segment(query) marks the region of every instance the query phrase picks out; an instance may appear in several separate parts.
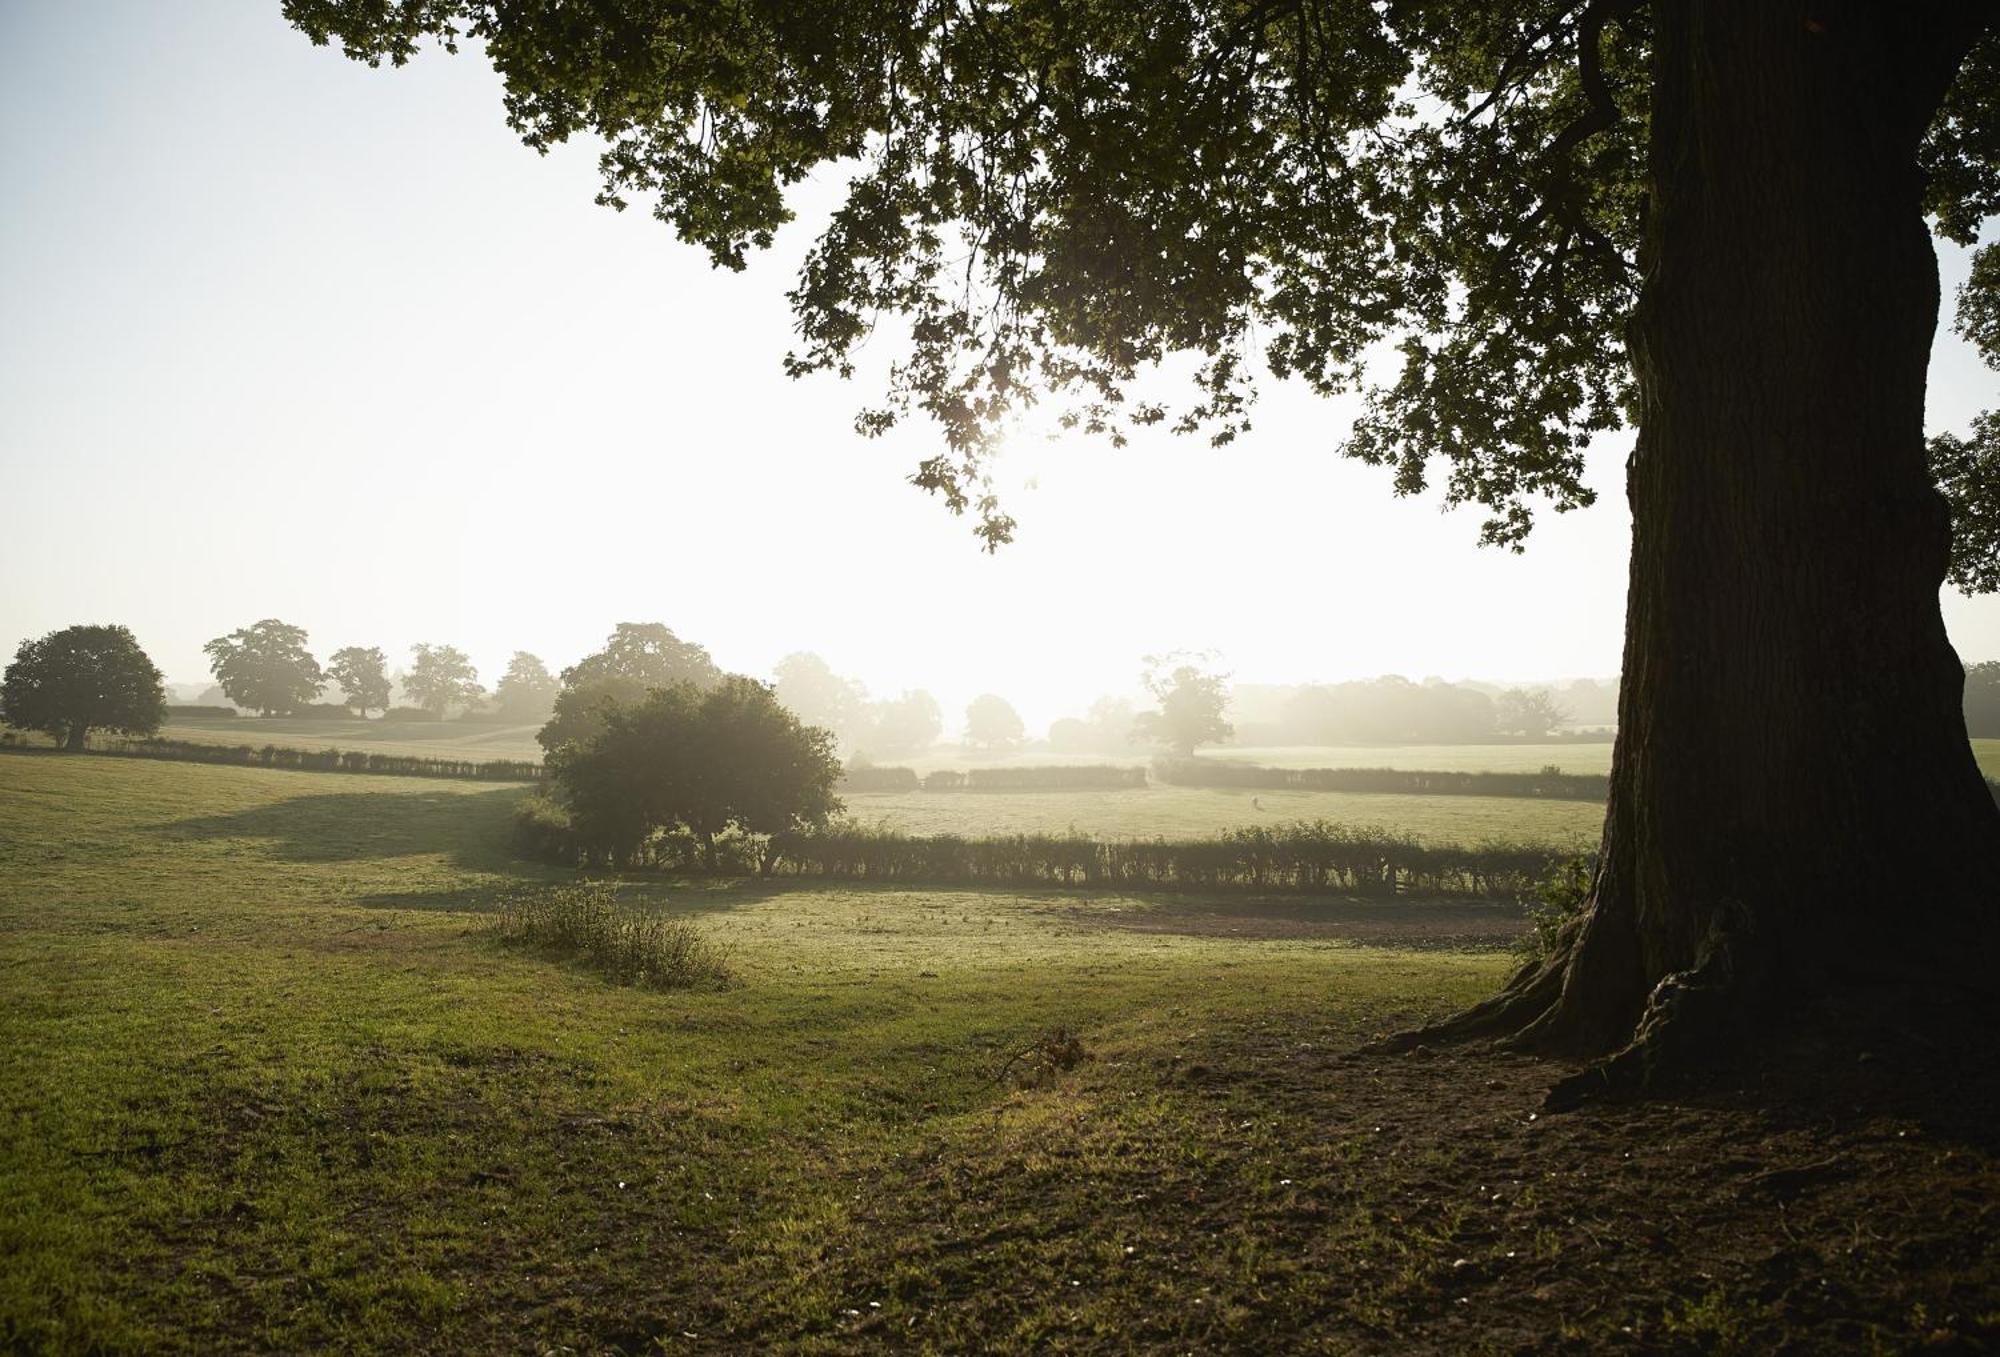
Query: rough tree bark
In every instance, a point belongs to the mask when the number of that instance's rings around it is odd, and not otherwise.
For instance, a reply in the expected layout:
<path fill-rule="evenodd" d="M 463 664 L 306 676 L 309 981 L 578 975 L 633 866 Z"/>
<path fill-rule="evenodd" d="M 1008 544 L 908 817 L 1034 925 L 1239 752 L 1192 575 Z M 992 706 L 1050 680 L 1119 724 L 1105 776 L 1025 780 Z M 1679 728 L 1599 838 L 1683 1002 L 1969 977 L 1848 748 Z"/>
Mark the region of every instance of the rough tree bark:
<path fill-rule="evenodd" d="M 1654 6 L 1651 200 L 1641 299 L 1629 332 L 1643 406 L 1627 487 L 1634 521 L 1620 719 L 1600 862 L 1590 907 L 1547 961 L 1524 969 L 1501 994 L 1432 1035 L 1499 1037 L 1518 1047 L 1609 1059 L 1567 1086 L 1568 1097 L 1697 1068 L 1791 1013 L 1845 1011 L 1864 1020 L 1906 1012 L 1901 998 L 1979 983 L 1964 957 L 1988 966 L 2000 885 L 2000 817 L 1969 751 L 1961 710 L 1962 669 L 1945 635 L 1938 600 L 1950 540 L 1946 509 L 1926 474 L 1923 441 L 1926 370 L 1940 300 L 1935 259 L 1920 205 L 1919 141 L 1988 11 L 1982 6 L 1660 0 Z"/>

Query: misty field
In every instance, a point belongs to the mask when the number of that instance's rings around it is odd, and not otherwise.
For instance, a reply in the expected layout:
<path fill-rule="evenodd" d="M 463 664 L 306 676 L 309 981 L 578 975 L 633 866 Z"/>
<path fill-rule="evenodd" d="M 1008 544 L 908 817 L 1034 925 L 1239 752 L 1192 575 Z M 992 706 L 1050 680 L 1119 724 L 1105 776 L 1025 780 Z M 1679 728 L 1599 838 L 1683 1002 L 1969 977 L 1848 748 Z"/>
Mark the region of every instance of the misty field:
<path fill-rule="evenodd" d="M 339 748 L 408 755 L 479 759 L 539 759 L 543 752 L 535 739 L 537 725 L 455 721 L 433 723 L 240 717 L 233 720 L 173 720 L 160 730 L 163 738 L 228 744 L 275 745 L 309 749 Z M 1203 758 L 1290 768 L 1371 768 L 1479 772 L 1535 772 L 1551 765 L 1569 773 L 1600 774 L 1609 772 L 1612 744 L 1607 741 L 1564 743 L 1443 744 L 1270 747 L 1233 746 L 1204 750 Z M 1141 766 L 1150 760 L 1143 751 L 1116 754 L 1060 753 L 1038 750 L 998 756 L 977 755 L 956 747 L 941 746 L 917 757 L 894 761 L 922 773 L 943 769 L 1091 764 Z M 1971 740 L 1976 760 L 1987 777 L 2000 780 L 2000 739 Z"/>
<path fill-rule="evenodd" d="M 1547 1065 L 1349 1056 L 1362 1042 L 1485 994 L 1510 968 L 1519 915 L 1498 906 L 718 885 L 626 881 L 625 906 L 692 922 L 727 952 L 727 984 L 667 993 L 615 987 L 569 959 L 502 946 L 490 926 L 499 895 L 570 878 L 508 860 L 499 844 L 516 788 L 84 757 L 0 756 L 0 1257 L 0 1339 L 10 1349 L 111 1351 L 517 1349 L 534 1351 L 1371 1348 L 1386 1342 L 1466 1351 L 1587 1342 L 1746 1351 L 1784 1332 L 1908 1341 L 1962 1289 L 1991 1168 L 1974 1159 L 1906 1187 L 1907 1207 L 1870 1217 L 1940 1262 L 1885 1270 L 1849 1246 L 1847 1200 L 1750 1211 L 1733 1179 L 1673 1172 L 1690 1159 L 1755 1165 L 1827 1154 L 1827 1136 L 1740 1113 L 1693 1134 L 1666 1108 L 1534 1119 Z M 1915 1163 L 1916 1143 L 1861 1125 L 1844 1147 L 1876 1177 Z M 1827 1314 L 1768 1305 L 1769 1276 L 1741 1262 L 1766 1253 L 1812 1297 L 1841 1297 Z M 1655 1231 L 1660 1250 L 1623 1248 L 1633 1229 Z"/>
<path fill-rule="evenodd" d="M 540 723 L 444 721 L 440 722 L 245 717 L 230 719 L 171 719 L 158 733 L 164 739 L 232 745 L 275 746 L 314 750 L 333 748 L 399 755 L 487 760 L 540 760 L 544 752 L 535 739 Z"/>
<path fill-rule="evenodd" d="M 1155 784 L 1142 788 L 1106 791 L 843 793 L 848 815 L 867 824 L 882 823 L 911 834 L 954 834 L 966 836 L 1077 831 L 1096 838 L 1198 838 L 1249 825 L 1275 826 L 1299 820 L 1323 819 L 1348 825 L 1377 827 L 1429 843 L 1468 845 L 1497 840 L 1524 841 L 1582 850 L 1593 844 L 1603 822 L 1603 806 L 1590 802 L 1521 798 L 1172 787 Z"/>

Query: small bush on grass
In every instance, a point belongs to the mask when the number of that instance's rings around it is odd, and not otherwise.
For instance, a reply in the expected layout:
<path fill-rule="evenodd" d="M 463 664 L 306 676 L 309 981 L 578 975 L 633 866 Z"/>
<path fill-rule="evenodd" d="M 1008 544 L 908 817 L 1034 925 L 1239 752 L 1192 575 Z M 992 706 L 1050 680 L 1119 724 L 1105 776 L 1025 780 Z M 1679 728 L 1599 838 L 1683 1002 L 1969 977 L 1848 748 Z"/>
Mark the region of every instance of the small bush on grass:
<path fill-rule="evenodd" d="M 661 990 L 725 983 L 729 976 L 726 952 L 688 921 L 627 910 L 616 903 L 614 888 L 602 882 L 519 893 L 502 899 L 494 926 L 502 943 L 535 948 L 549 954 L 579 961 L 618 984 Z"/>

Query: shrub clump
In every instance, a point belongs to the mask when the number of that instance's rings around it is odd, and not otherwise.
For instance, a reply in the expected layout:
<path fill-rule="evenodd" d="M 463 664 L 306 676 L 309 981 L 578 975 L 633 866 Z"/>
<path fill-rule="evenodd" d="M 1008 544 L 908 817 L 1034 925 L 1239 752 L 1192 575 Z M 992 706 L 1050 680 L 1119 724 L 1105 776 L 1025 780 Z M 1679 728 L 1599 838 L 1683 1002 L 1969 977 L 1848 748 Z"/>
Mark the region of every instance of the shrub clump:
<path fill-rule="evenodd" d="M 587 883 L 516 893 L 501 900 L 494 927 L 502 943 L 535 948 L 550 955 L 577 960 L 617 984 L 663 990 L 724 983 L 729 977 L 726 950 L 711 942 L 692 923 L 655 914 L 637 913 L 617 905 L 614 888 L 607 883 Z"/>
<path fill-rule="evenodd" d="M 1589 902 L 1596 865 L 1596 854 L 1577 855 L 1554 864 L 1536 885 L 1527 909 L 1530 931 L 1523 936 L 1521 948 L 1534 959 L 1553 955 L 1566 927 L 1583 914 Z"/>

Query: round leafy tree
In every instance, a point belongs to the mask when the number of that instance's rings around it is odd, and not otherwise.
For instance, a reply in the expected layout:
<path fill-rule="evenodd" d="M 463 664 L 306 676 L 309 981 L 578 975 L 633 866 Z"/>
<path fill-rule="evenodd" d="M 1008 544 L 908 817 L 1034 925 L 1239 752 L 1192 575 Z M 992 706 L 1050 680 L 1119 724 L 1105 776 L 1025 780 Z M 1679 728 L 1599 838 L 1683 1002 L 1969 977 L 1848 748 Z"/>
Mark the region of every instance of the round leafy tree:
<path fill-rule="evenodd" d="M 325 675 L 307 647 L 308 633 L 302 628 L 271 617 L 208 642 L 203 648 L 210 658 L 214 674 L 231 703 L 256 710 L 263 716 L 291 713 L 312 703 L 325 685 Z"/>
<path fill-rule="evenodd" d="M 17 728 L 42 732 L 58 739 L 66 750 L 83 750 L 90 730 L 103 729 L 136 736 L 156 733 L 167 715 L 163 677 L 126 627 L 115 625 L 77 625 L 22 642 L 0 685 L 0 720 Z"/>
<path fill-rule="evenodd" d="M 1141 682 L 1159 705 L 1157 710 L 1138 714 L 1131 727 L 1133 737 L 1163 744 L 1182 757 L 1192 757 L 1198 746 L 1226 741 L 1235 731 L 1223 715 L 1229 703 L 1228 675 L 1203 668 L 1208 656 L 1148 656 Z"/>
<path fill-rule="evenodd" d="M 712 687 L 722 676 L 704 646 L 682 640 L 664 624 L 619 623 L 603 648 L 561 671 L 561 687 L 554 700 L 552 716 L 536 736 L 545 751 L 552 753 L 565 744 L 587 741 L 602 727 L 601 709 L 608 703 L 632 704 L 641 700 L 650 689 L 687 681 L 699 688 Z"/>
<path fill-rule="evenodd" d="M 991 751 L 1007 750 L 1021 742 L 1025 734 L 1024 723 L 1015 708 L 1005 699 L 995 694 L 988 693 L 977 696 L 967 707 L 965 713 L 964 739 L 968 745 Z"/>
<path fill-rule="evenodd" d="M 599 726 L 586 740 L 563 743 L 550 757 L 551 770 L 581 841 L 615 862 L 630 861 L 657 830 L 684 829 L 702 845 L 708 867 L 717 866 L 716 838 L 730 829 L 765 835 L 821 822 L 840 807 L 833 790 L 841 771 L 830 732 L 805 725 L 778 701 L 768 685 L 732 674 L 706 690 L 686 681 L 652 689 L 635 704 L 608 698 L 598 710 Z"/>

